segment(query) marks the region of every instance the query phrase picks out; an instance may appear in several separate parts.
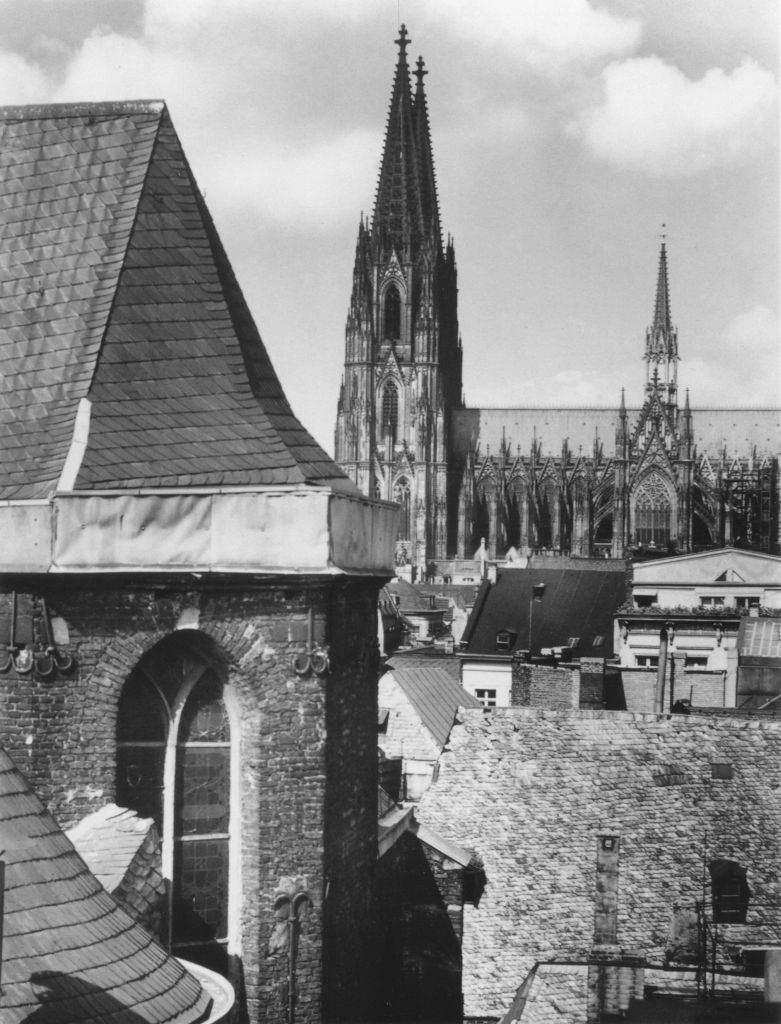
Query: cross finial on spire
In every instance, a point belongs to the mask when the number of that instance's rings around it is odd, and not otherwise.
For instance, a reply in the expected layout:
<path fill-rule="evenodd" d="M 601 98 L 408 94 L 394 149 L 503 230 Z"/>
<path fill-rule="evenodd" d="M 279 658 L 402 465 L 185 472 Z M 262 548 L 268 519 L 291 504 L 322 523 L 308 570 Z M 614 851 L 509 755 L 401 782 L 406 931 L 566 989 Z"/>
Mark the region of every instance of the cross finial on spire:
<path fill-rule="evenodd" d="M 663 245 L 666 243 L 667 236 L 666 227 L 666 223 L 663 222 L 661 226 L 662 229 L 660 233 L 660 238 Z"/>
<path fill-rule="evenodd" d="M 423 79 L 428 72 L 425 68 L 424 62 L 422 56 L 419 56 L 416 65 L 415 75 L 417 79 L 417 84 L 418 88 L 422 88 L 423 84 Z"/>
<path fill-rule="evenodd" d="M 400 59 L 406 61 L 406 50 L 410 42 L 405 24 L 402 24 L 399 33 L 399 38 L 395 42 L 399 47 L 399 53 Z"/>

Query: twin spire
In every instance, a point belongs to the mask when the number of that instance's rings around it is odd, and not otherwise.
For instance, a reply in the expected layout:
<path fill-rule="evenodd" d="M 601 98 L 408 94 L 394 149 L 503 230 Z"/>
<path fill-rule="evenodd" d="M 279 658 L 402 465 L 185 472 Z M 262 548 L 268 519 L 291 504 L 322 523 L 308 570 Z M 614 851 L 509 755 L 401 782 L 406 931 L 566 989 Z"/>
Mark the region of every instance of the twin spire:
<path fill-rule="evenodd" d="M 434 165 L 427 106 L 423 80 L 427 73 L 422 58 L 418 58 L 415 71 L 416 85 L 413 95 L 406 52 L 410 41 L 404 24 L 396 41 L 399 51 L 388 117 L 373 216 L 373 236 L 388 250 L 395 249 L 400 259 L 410 258 L 424 242 L 431 242 L 441 251 L 441 235 Z"/>

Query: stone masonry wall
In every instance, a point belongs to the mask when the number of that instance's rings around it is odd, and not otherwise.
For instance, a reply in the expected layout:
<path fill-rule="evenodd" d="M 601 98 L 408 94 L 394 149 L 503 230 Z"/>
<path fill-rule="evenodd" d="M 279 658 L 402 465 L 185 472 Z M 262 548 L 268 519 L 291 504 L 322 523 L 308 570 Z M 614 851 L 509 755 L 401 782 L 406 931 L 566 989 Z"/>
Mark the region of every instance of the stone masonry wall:
<path fill-rule="evenodd" d="M 174 583 L 88 584 L 48 578 L 34 594 L 36 638 L 44 598 L 50 615 L 66 622 L 75 668 L 43 680 L 11 671 L 0 674 L 0 740 L 64 827 L 115 798 L 117 704 L 124 684 L 140 657 L 184 621 L 212 639 L 226 664 L 228 682 L 239 708 L 241 763 L 241 953 L 234 959 L 233 980 L 239 984 L 244 1021 L 285 1021 L 288 1011 L 287 955 L 269 953 L 275 894 L 289 885 L 304 889 L 312 899 L 298 948 L 296 1019 L 301 1024 L 321 1021 L 324 1004 L 336 1019 L 370 1004 L 372 956 L 369 907 L 376 849 L 376 582 L 297 579 L 293 587 L 282 584 L 180 588 Z M 311 611 L 316 639 L 330 642 L 333 671 L 325 677 L 294 672 L 291 658 L 306 649 Z M 338 945 L 339 954 L 324 963 L 323 933 Z"/>
<path fill-rule="evenodd" d="M 777 865 L 781 843 L 781 724 L 692 714 L 665 716 L 587 711 L 566 712 L 509 707 L 486 713 L 463 710 L 440 761 L 439 780 L 425 793 L 418 812 L 419 820 L 445 837 L 475 850 L 485 866 L 487 884 L 478 909 L 465 906 L 463 953 L 464 1013 L 476 1017 L 501 1016 L 510 1005 L 515 990 L 537 961 L 587 958 L 594 945 L 597 890 L 597 843 L 601 835 L 615 836 L 619 840 L 615 953 L 640 956 L 652 964 L 663 964 L 674 907 L 692 910 L 703 893 L 703 864 L 720 857 L 736 861 L 746 869 L 752 894 L 746 924 L 720 925 L 719 962 L 731 968 L 739 945 L 776 945 L 781 938 L 781 884 Z"/>

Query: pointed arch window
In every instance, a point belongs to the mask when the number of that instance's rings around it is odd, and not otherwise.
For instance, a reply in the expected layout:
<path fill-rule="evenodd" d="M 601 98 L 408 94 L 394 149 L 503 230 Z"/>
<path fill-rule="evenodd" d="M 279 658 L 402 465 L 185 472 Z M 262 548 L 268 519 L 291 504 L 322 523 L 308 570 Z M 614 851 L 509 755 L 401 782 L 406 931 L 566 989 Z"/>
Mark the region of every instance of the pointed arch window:
<path fill-rule="evenodd" d="M 385 293 L 384 304 L 384 336 L 386 340 L 396 341 L 400 339 L 401 335 L 401 299 L 399 291 L 395 285 L 391 284 L 387 289 Z"/>
<path fill-rule="evenodd" d="M 176 635 L 163 642 L 145 656 L 128 678 L 120 699 L 117 722 L 117 802 L 144 817 L 153 817 L 162 839 L 163 873 L 168 882 L 162 939 L 175 954 L 225 973 L 230 929 L 232 836 L 232 805 L 235 801 L 233 739 L 221 668 L 210 656 Z"/>
<path fill-rule="evenodd" d="M 634 505 L 635 513 L 635 540 L 638 545 L 667 549 L 671 538 L 672 506 L 669 492 L 664 482 L 658 473 L 652 473 L 643 480 L 637 488 Z"/>
<path fill-rule="evenodd" d="M 387 381 L 384 386 L 383 390 L 382 405 L 382 433 L 384 438 L 390 436 L 391 443 L 395 444 L 397 438 L 399 397 L 397 387 L 393 381 Z"/>
<path fill-rule="evenodd" d="M 395 482 L 393 500 L 400 505 L 399 529 L 398 529 L 397 540 L 404 541 L 410 540 L 412 536 L 411 507 L 411 492 L 409 480 L 405 477 L 401 477 Z"/>

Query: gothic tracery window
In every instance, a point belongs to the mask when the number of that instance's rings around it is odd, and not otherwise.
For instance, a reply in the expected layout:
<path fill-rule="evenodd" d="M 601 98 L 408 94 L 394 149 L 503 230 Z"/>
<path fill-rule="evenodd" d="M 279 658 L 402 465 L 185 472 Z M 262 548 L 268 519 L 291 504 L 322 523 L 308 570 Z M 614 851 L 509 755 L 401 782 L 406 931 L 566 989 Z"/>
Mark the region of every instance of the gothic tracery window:
<path fill-rule="evenodd" d="M 390 285 L 385 293 L 384 306 L 384 335 L 385 339 L 395 341 L 399 339 L 401 335 L 401 300 L 398 288 L 394 285 Z"/>
<path fill-rule="evenodd" d="M 404 477 L 400 477 L 394 485 L 394 489 L 393 500 L 400 505 L 399 529 L 398 528 L 397 540 L 410 540 L 412 536 L 411 509 L 411 494 L 409 481 Z"/>
<path fill-rule="evenodd" d="M 154 820 L 162 839 L 163 874 L 169 882 L 163 939 L 175 954 L 225 972 L 229 926 L 229 871 L 231 836 L 231 731 L 221 674 L 212 661 L 178 634 L 164 641 L 145 656 L 126 681 L 119 704 L 117 723 L 117 803 Z"/>
<path fill-rule="evenodd" d="M 661 548 L 667 548 L 671 538 L 672 516 L 672 507 L 669 492 L 659 473 L 651 473 L 641 482 L 636 491 L 634 504 L 635 516 L 635 540 L 638 545 Z"/>
<path fill-rule="evenodd" d="M 390 435 L 391 443 L 395 444 L 397 435 L 398 425 L 398 405 L 399 403 L 397 387 L 393 381 L 387 381 L 383 389 L 382 404 L 382 433 L 384 438 Z"/>

